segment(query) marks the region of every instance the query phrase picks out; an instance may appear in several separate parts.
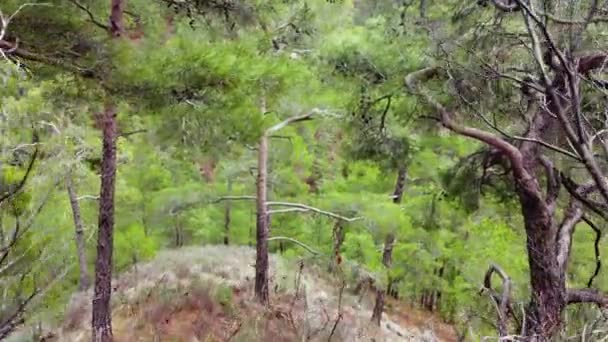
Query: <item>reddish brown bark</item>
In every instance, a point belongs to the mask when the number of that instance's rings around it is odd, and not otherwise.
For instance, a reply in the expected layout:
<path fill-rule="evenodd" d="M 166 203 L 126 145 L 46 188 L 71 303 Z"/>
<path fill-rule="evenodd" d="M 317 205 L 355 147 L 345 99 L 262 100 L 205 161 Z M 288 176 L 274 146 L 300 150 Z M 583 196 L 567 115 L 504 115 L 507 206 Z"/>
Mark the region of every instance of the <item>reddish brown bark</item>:
<path fill-rule="evenodd" d="M 111 292 L 113 245 L 114 215 L 114 200 L 116 169 L 116 144 L 117 132 L 116 111 L 113 103 L 107 101 L 102 120 L 102 128 L 103 142 L 102 153 L 98 227 L 97 248 L 97 256 L 95 266 L 95 275 L 94 296 L 92 302 L 92 342 L 112 342 L 113 338 L 110 301 L 111 297 Z M 126 0 L 111 0 L 110 31 L 111 36 L 116 39 L 122 36 L 124 32 L 123 13 Z"/>
<path fill-rule="evenodd" d="M 114 200 L 116 165 L 116 114 L 114 106 L 107 104 L 103 116 L 103 139 L 101 173 L 101 185 L 99 203 L 99 213 L 97 247 L 97 257 L 95 267 L 95 280 L 94 295 L 92 303 L 92 329 L 94 342 L 111 342 L 113 339 L 111 319 L 111 309 L 110 305 L 111 291 L 114 219 Z"/>

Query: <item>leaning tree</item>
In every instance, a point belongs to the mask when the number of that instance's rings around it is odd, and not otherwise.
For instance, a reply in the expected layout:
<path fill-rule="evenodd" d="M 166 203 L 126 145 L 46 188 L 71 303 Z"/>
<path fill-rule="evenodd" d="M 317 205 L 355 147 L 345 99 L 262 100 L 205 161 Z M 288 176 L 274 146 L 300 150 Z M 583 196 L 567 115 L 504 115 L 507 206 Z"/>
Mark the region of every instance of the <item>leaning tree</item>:
<path fill-rule="evenodd" d="M 438 43 L 436 64 L 411 73 L 404 79 L 408 90 L 422 99 L 437 115 L 428 116 L 453 133 L 474 139 L 488 145 L 493 158 L 485 167 L 504 168 L 511 180 L 521 208 L 527 242 L 531 295 L 523 318 L 515 314 L 508 291 L 510 282 L 507 273 L 494 264 L 487 273 L 485 285 L 490 288 L 492 275 L 497 274 L 503 278 L 503 294 L 492 292 L 499 314 L 498 330 L 501 336 L 517 334 L 534 341 L 549 340 L 563 328 L 563 312 L 570 304 L 591 303 L 608 307 L 608 296 L 593 287 L 592 279 L 582 288 L 568 288 L 567 270 L 571 256 L 573 236 L 577 224 L 584 222 L 597 231 L 594 220 L 605 219 L 608 206 L 607 158 L 608 146 L 604 136 L 608 129 L 605 109 L 606 81 L 602 80 L 603 69 L 608 59 L 603 46 L 597 44 L 597 35 L 608 19 L 598 0 L 559 2 L 536 0 L 494 0 L 477 2 L 481 7 L 473 8 L 469 3 L 456 20 L 466 24 L 459 28 L 459 39 L 448 39 L 432 26 L 428 28 Z"/>

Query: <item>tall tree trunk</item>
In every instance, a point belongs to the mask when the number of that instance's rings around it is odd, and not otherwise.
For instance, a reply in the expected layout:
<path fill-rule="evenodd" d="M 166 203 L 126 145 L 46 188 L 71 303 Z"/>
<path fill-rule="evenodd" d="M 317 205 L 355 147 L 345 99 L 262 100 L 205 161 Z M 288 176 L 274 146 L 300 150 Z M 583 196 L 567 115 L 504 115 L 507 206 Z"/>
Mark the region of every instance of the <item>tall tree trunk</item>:
<path fill-rule="evenodd" d="M 108 104 L 103 115 L 103 141 L 101 171 L 101 184 L 99 204 L 99 215 L 97 245 L 97 257 L 95 266 L 95 282 L 94 295 L 92 303 L 92 322 L 93 342 L 109 342 L 113 341 L 111 321 L 111 309 L 110 305 L 111 293 L 113 241 L 114 215 L 114 200 L 116 165 L 116 115 L 114 107 Z"/>
<path fill-rule="evenodd" d="M 383 289 L 381 286 L 376 289 L 376 299 L 371 320 L 380 327 L 383 310 L 384 312 L 385 293 L 387 292 L 388 286 L 391 282 L 390 276 L 389 274 L 387 281 L 387 289 Z M 382 263 L 386 269 L 388 275 L 390 268 L 392 264 L 392 254 L 395 238 L 394 233 L 388 233 L 386 236 L 384 246 Z"/>
<path fill-rule="evenodd" d="M 95 266 L 95 277 L 94 296 L 92 302 L 92 342 L 112 342 L 113 338 L 110 307 L 112 271 L 114 216 L 114 200 L 116 169 L 116 143 L 117 133 L 116 112 L 113 104 L 107 102 L 103 113 L 102 124 L 103 145 L 102 150 L 101 173 L 97 246 L 97 256 Z M 123 13 L 126 0 L 111 0 L 110 27 L 110 34 L 115 39 L 120 38 L 124 32 Z"/>
<path fill-rule="evenodd" d="M 267 165 L 268 143 L 268 137 L 264 134 L 260 139 L 258 150 L 258 168 L 257 191 L 256 243 L 256 262 L 255 269 L 256 273 L 255 282 L 255 295 L 257 300 L 264 304 L 268 304 L 269 298 L 269 282 L 268 277 L 269 269 L 268 242 L 267 240 L 269 235 L 267 205 L 266 206 L 267 196 Z"/>
<path fill-rule="evenodd" d="M 79 280 L 79 289 L 82 291 L 88 289 L 91 283 L 86 258 L 86 249 L 84 236 L 84 232 L 80 208 L 75 190 L 73 184 L 71 175 L 68 175 L 66 179 L 66 186 L 72 211 L 75 229 L 75 240 L 79 265 L 79 271 L 80 275 Z"/>
<path fill-rule="evenodd" d="M 230 226 L 231 222 L 231 201 L 226 201 L 224 215 L 224 245 L 229 245 Z M 232 189 L 232 180 L 229 178 L 227 181 L 227 193 L 231 195 Z"/>

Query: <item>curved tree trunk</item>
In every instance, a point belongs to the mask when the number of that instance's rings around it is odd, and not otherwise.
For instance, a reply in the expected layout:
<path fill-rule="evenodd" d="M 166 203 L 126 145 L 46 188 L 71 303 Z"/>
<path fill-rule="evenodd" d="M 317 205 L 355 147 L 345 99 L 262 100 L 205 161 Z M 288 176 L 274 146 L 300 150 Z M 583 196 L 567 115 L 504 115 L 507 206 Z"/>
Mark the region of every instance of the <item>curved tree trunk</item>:
<path fill-rule="evenodd" d="M 87 265 L 86 254 L 86 249 L 84 236 L 84 232 L 80 208 L 75 190 L 73 184 L 71 175 L 68 175 L 66 179 L 66 186 L 72 211 L 75 229 L 75 240 L 79 266 L 79 271 L 80 275 L 79 280 L 79 289 L 82 291 L 88 289 L 91 283 Z"/>

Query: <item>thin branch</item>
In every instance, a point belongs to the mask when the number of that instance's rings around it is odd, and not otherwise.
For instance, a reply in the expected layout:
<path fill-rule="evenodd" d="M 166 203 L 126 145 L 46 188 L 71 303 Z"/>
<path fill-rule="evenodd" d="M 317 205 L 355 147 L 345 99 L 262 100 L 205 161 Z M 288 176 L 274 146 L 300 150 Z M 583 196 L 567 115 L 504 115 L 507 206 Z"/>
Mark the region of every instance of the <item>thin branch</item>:
<path fill-rule="evenodd" d="M 136 134 L 142 133 L 146 133 L 147 131 L 147 129 L 140 129 L 132 131 L 121 133 L 116 137 L 127 137 Z"/>
<path fill-rule="evenodd" d="M 309 252 L 314 255 L 321 255 L 322 253 L 299 241 L 292 238 L 280 236 L 276 237 L 272 237 L 267 239 L 267 241 L 288 241 L 293 243 L 303 248 Z"/>
<path fill-rule="evenodd" d="M 13 187 L 9 188 L 9 190 L 0 196 L 0 204 L 17 193 L 23 188 L 33 169 L 33 167 L 38 156 L 39 149 L 37 145 L 35 145 L 34 153 L 31 158 L 28 166 L 24 175 L 21 179 L 20 182 Z M 33 136 L 33 143 L 37 144 L 39 139 L 37 132 L 34 131 Z"/>
<path fill-rule="evenodd" d="M 83 200 L 99 200 L 99 196 L 97 195 L 84 195 L 77 197 L 77 199 L 78 201 Z"/>
<path fill-rule="evenodd" d="M 266 135 L 269 136 L 273 133 L 285 127 L 290 124 L 303 121 L 311 120 L 314 113 L 315 112 L 309 112 L 309 113 L 297 116 L 294 116 L 287 119 L 267 129 L 265 132 Z"/>
<path fill-rule="evenodd" d="M 298 203 L 282 202 L 274 202 L 270 201 L 265 204 L 269 206 L 283 206 L 292 208 L 296 208 L 298 210 L 290 210 L 293 211 L 310 211 L 327 216 L 348 222 L 351 222 L 363 219 L 362 217 L 355 217 L 351 218 L 347 217 L 317 208 L 302 204 Z M 274 210 L 267 211 L 269 214 L 281 212 L 287 212 L 284 210 L 280 211 Z"/>
<path fill-rule="evenodd" d="M 95 18 L 93 14 L 87 6 L 85 6 L 78 1 L 76 0 L 71 0 L 69 1 L 82 10 L 88 15 L 91 22 L 95 25 L 107 32 L 111 31 L 110 30 L 110 27 L 107 25 L 102 23 Z"/>
<path fill-rule="evenodd" d="M 243 200 L 255 200 L 257 199 L 256 196 L 222 196 L 210 202 L 211 203 L 218 203 L 224 201 Z"/>
<path fill-rule="evenodd" d="M 582 217 L 583 221 L 595 232 L 596 236 L 594 243 L 594 249 L 596 262 L 596 266 L 594 272 L 588 281 L 587 284 L 588 287 L 592 287 L 594 280 L 599 274 L 601 267 L 601 262 L 599 245 L 601 240 L 602 234 L 600 229 L 589 219 L 585 216 Z"/>

